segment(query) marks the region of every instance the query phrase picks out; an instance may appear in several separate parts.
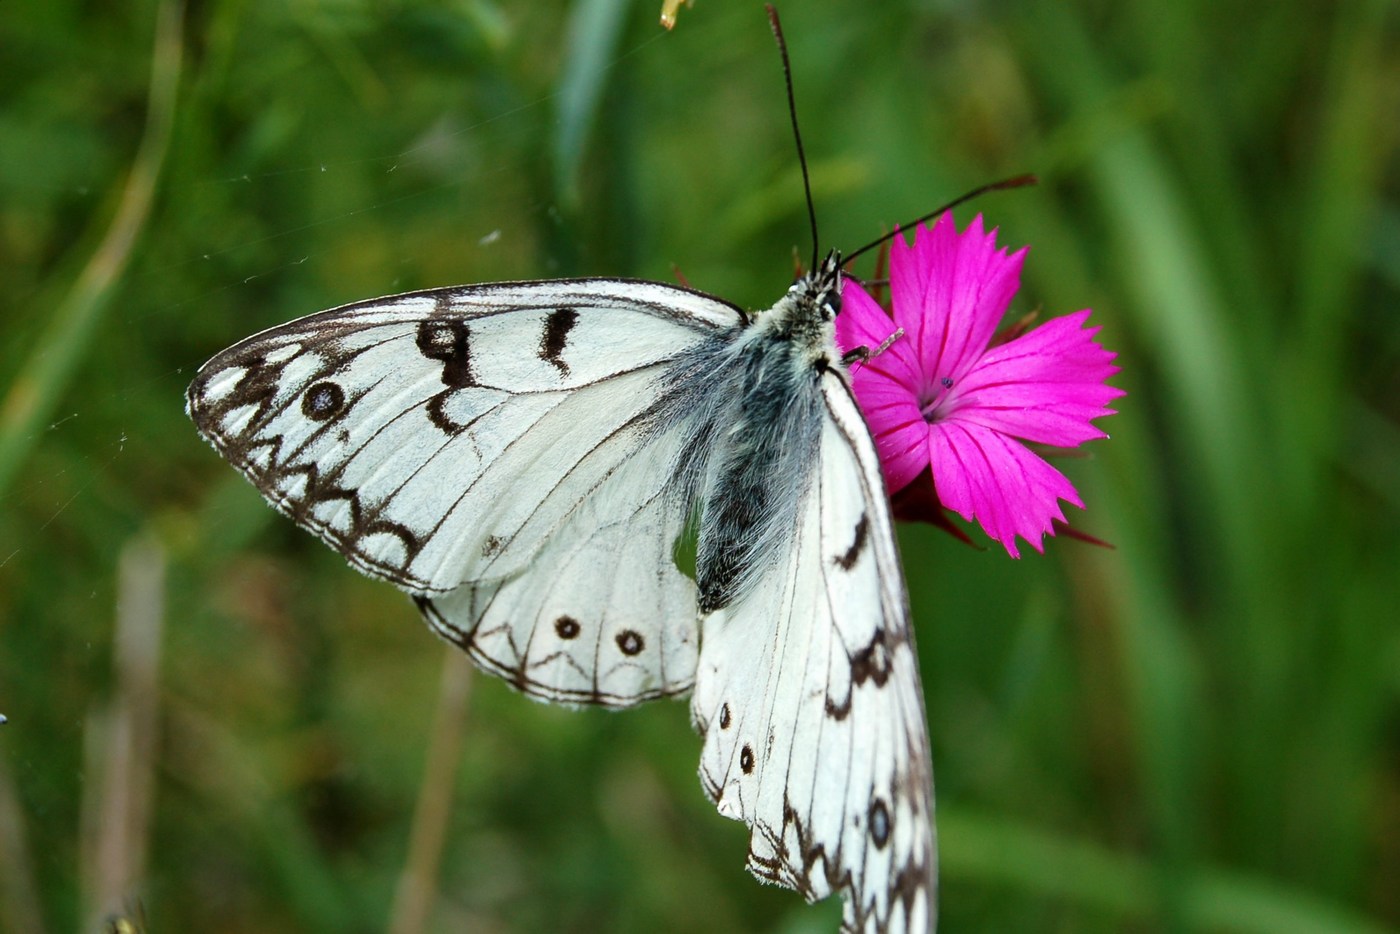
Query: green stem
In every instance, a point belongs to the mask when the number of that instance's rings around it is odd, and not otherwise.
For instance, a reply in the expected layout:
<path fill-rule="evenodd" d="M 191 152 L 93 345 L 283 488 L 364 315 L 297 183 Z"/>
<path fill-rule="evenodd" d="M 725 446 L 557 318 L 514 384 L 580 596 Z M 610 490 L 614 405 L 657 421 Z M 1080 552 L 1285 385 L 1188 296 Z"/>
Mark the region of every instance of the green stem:
<path fill-rule="evenodd" d="M 105 236 L 52 317 L 48 327 L 10 387 L 0 407 L 0 496 L 4 493 L 40 435 L 42 424 L 50 418 L 93 338 L 96 327 L 129 260 L 136 241 L 146 223 L 171 136 L 182 57 L 183 5 L 177 0 L 165 0 L 158 11 L 145 130 L 115 216 Z"/>

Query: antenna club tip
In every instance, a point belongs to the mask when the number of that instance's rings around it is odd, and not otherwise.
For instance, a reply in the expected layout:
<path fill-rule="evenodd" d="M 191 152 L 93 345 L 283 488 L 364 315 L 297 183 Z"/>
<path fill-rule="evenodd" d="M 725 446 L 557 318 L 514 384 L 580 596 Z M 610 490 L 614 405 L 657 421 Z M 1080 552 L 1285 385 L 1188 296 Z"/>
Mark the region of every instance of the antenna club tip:
<path fill-rule="evenodd" d="M 781 43 L 782 40 L 782 30 L 778 12 L 775 6 L 770 3 L 766 3 L 765 8 L 770 25 L 771 30 Z"/>

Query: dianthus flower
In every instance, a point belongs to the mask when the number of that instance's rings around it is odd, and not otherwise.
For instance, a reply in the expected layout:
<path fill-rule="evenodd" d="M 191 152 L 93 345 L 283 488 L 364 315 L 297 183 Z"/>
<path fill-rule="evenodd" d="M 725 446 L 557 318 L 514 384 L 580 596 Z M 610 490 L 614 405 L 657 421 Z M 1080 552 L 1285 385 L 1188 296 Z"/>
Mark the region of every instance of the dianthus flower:
<path fill-rule="evenodd" d="M 874 434 L 890 494 L 897 494 L 931 468 L 933 486 L 942 505 L 980 526 L 1017 558 L 1017 535 L 1042 552 L 1042 539 L 1064 520 L 1059 500 L 1084 508 L 1069 480 L 1023 442 L 1069 448 L 1106 435 L 1091 422 L 1114 411 L 1105 406 L 1124 391 L 1104 384 L 1116 371 L 1115 354 L 1093 340 L 1100 328 L 1086 326 L 1089 309 L 1058 317 L 998 344 L 992 339 L 1018 287 L 1025 247 L 1011 255 L 995 246 L 996 230 L 984 233 L 980 215 L 960 234 L 949 212 L 931 225 L 916 228 L 912 247 L 896 235 L 890 252 L 890 314 L 857 282 L 847 278 L 836 323 L 838 345 L 844 350 L 866 347 L 873 355 L 853 366 L 853 389 Z"/>

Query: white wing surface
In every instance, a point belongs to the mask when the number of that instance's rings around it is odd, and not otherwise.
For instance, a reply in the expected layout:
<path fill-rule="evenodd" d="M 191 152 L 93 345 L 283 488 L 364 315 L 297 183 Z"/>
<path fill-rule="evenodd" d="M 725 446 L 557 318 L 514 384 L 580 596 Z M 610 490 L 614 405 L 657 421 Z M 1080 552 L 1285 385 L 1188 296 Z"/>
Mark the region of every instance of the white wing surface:
<path fill-rule="evenodd" d="M 687 503 L 672 481 L 686 456 L 687 423 L 657 417 L 666 387 L 663 377 L 688 355 L 729 342 L 745 321 L 742 311 L 708 296 L 662 284 L 611 279 L 498 284 L 425 291 L 344 306 L 262 332 L 220 353 L 200 369 L 188 392 L 188 411 L 205 437 L 253 482 L 275 507 L 343 553 L 354 567 L 414 593 L 433 628 L 529 693 L 555 700 L 621 705 L 686 690 L 694 679 L 695 586 L 674 567 L 673 546 L 685 523 Z"/>
<path fill-rule="evenodd" d="M 936 863 L 933 829 L 931 769 L 917 661 L 890 513 L 875 448 L 844 377 L 830 370 L 821 382 L 826 406 L 818 463 L 800 509 L 787 556 L 768 570 L 749 594 L 702 619 L 702 645 L 692 712 L 704 739 L 700 772 L 702 784 L 722 814 L 746 822 L 752 830 L 748 866 L 760 879 L 793 888 L 812 901 L 837 891 L 844 898 L 846 932 L 925 932 L 933 928 Z"/>

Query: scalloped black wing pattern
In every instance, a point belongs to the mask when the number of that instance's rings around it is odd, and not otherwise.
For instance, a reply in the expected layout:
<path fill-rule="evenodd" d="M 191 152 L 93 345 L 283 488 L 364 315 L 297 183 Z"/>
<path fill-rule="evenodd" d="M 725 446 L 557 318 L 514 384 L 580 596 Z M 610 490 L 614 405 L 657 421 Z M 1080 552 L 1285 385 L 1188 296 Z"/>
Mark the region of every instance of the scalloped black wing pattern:
<path fill-rule="evenodd" d="M 528 694 L 568 703 L 622 706 L 691 688 L 697 646 L 694 584 L 674 567 L 673 547 L 687 517 L 688 493 L 676 480 L 690 435 L 688 423 L 663 420 L 673 368 L 721 351 L 743 327 L 744 315 L 732 306 L 682 288 L 621 280 L 570 280 L 473 286 L 413 293 L 344 306 L 265 331 L 227 349 L 202 366 L 188 391 L 188 411 L 203 435 L 282 512 L 341 552 L 354 567 L 412 593 L 432 628 Z"/>
<path fill-rule="evenodd" d="M 770 562 L 752 592 L 702 618 L 702 646 L 691 714 L 704 739 L 700 773 L 702 785 L 721 813 L 751 827 L 748 867 L 757 878 L 797 890 L 811 902 L 838 892 L 844 901 L 844 931 L 863 934 L 930 931 L 934 928 L 936 877 L 931 765 L 916 652 L 890 512 L 874 444 L 843 375 L 829 370 L 822 380 L 823 413 L 818 445 L 785 554 Z"/>

